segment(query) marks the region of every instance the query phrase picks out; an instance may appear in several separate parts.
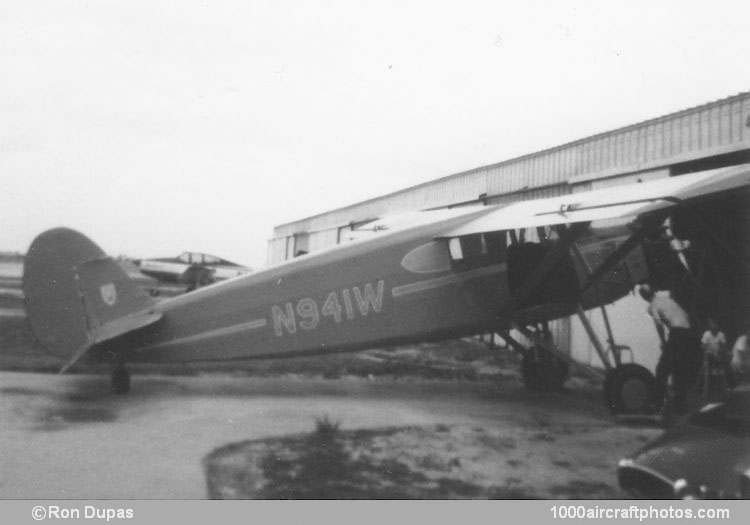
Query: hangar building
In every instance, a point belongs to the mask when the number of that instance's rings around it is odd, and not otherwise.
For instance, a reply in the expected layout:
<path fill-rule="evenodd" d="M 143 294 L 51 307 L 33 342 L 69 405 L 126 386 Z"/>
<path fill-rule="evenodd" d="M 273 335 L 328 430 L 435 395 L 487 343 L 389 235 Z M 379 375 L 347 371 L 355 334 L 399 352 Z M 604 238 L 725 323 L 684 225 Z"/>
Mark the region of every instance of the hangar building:
<path fill-rule="evenodd" d="M 454 174 L 352 205 L 275 227 L 273 237 L 269 242 L 267 259 L 269 264 L 276 264 L 301 253 L 312 252 L 347 241 L 351 238 L 352 229 L 378 218 L 410 211 L 471 205 L 492 205 L 559 195 L 678 175 L 750 162 L 750 92 L 743 93 L 512 159 Z M 632 347 L 637 361 L 653 368 L 658 357 L 659 344 L 654 330 L 644 330 L 645 306 L 641 300 L 631 297 L 620 300 L 610 311 L 618 342 Z M 561 348 L 573 352 L 575 358 L 596 363 L 597 359 L 580 323 L 576 319 L 557 322 L 554 328 L 556 342 Z M 595 311 L 589 314 L 594 326 L 603 324 Z"/>

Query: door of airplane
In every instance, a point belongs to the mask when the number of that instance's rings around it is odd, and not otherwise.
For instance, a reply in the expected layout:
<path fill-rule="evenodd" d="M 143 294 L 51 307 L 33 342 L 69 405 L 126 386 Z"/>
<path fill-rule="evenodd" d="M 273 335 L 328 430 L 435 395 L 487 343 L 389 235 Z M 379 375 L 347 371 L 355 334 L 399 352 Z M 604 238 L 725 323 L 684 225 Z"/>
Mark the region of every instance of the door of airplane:
<path fill-rule="evenodd" d="M 574 266 L 568 253 L 564 253 L 547 274 L 541 277 L 539 282 L 535 284 L 525 293 L 522 287 L 528 287 L 528 281 L 539 267 L 560 241 L 559 236 L 549 228 L 519 230 L 515 232 L 508 232 L 509 242 L 507 249 L 508 279 L 508 286 L 519 310 L 557 304 L 575 305 L 578 289 L 578 281 Z"/>

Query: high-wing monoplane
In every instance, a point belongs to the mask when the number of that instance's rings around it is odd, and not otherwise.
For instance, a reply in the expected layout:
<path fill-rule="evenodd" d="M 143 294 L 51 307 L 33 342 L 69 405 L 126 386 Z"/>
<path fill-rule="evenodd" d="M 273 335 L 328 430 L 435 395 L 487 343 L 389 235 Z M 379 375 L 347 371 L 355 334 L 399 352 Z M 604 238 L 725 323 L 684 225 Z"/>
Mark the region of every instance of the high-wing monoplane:
<path fill-rule="evenodd" d="M 496 332 L 523 355 L 524 376 L 531 383 L 559 384 L 573 359 L 556 347 L 545 327 L 551 320 L 578 314 L 602 360 L 602 368 L 582 367 L 603 380 L 606 402 L 616 413 L 646 410 L 653 394 L 653 375 L 641 365 L 624 362 L 610 332 L 605 347 L 587 321 L 584 311 L 611 303 L 629 293 L 637 283 L 648 282 L 664 289 L 680 282 L 732 276 L 732 298 L 722 297 L 711 304 L 730 309 L 737 318 L 747 316 L 748 250 L 747 206 L 750 184 L 750 168 L 746 165 L 608 189 L 476 209 L 423 211 L 418 221 L 401 221 L 390 229 L 385 221 L 377 234 L 160 302 L 143 293 L 98 246 L 77 231 L 59 228 L 39 234 L 27 253 L 23 283 L 27 313 L 33 332 L 43 346 L 66 359 L 65 370 L 84 357 L 113 362 L 112 388 L 127 393 L 130 383 L 126 363 L 137 361 L 192 361 L 284 357 L 353 350 Z M 715 279 L 702 288 L 687 287 L 682 300 L 701 310 L 720 288 Z M 677 238 L 691 240 L 693 268 L 685 269 L 668 246 L 667 227 Z M 713 267 L 706 262 L 712 257 L 721 264 Z"/>

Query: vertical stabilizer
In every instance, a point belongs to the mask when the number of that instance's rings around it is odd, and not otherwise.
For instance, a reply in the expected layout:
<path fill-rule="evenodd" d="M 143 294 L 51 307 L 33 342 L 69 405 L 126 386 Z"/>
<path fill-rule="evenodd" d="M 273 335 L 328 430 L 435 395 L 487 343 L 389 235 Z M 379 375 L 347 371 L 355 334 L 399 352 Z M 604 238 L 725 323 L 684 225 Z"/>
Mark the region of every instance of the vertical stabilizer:
<path fill-rule="evenodd" d="M 155 302 L 132 281 L 122 267 L 85 236 L 71 229 L 57 228 L 41 233 L 30 246 L 24 264 L 23 287 L 27 317 L 36 338 L 46 349 L 69 360 L 69 365 L 79 358 L 94 344 L 150 324 L 161 316 L 149 310 Z"/>

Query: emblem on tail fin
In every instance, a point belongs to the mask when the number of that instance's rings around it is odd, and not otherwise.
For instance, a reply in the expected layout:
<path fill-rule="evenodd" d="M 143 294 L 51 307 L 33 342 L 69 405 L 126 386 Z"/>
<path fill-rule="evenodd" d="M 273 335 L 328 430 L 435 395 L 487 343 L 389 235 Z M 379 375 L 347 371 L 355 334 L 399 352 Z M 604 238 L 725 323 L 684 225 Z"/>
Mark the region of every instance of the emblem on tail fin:
<path fill-rule="evenodd" d="M 113 282 L 100 286 L 100 292 L 102 299 L 107 306 L 113 306 L 117 299 L 117 295 L 116 288 Z"/>

